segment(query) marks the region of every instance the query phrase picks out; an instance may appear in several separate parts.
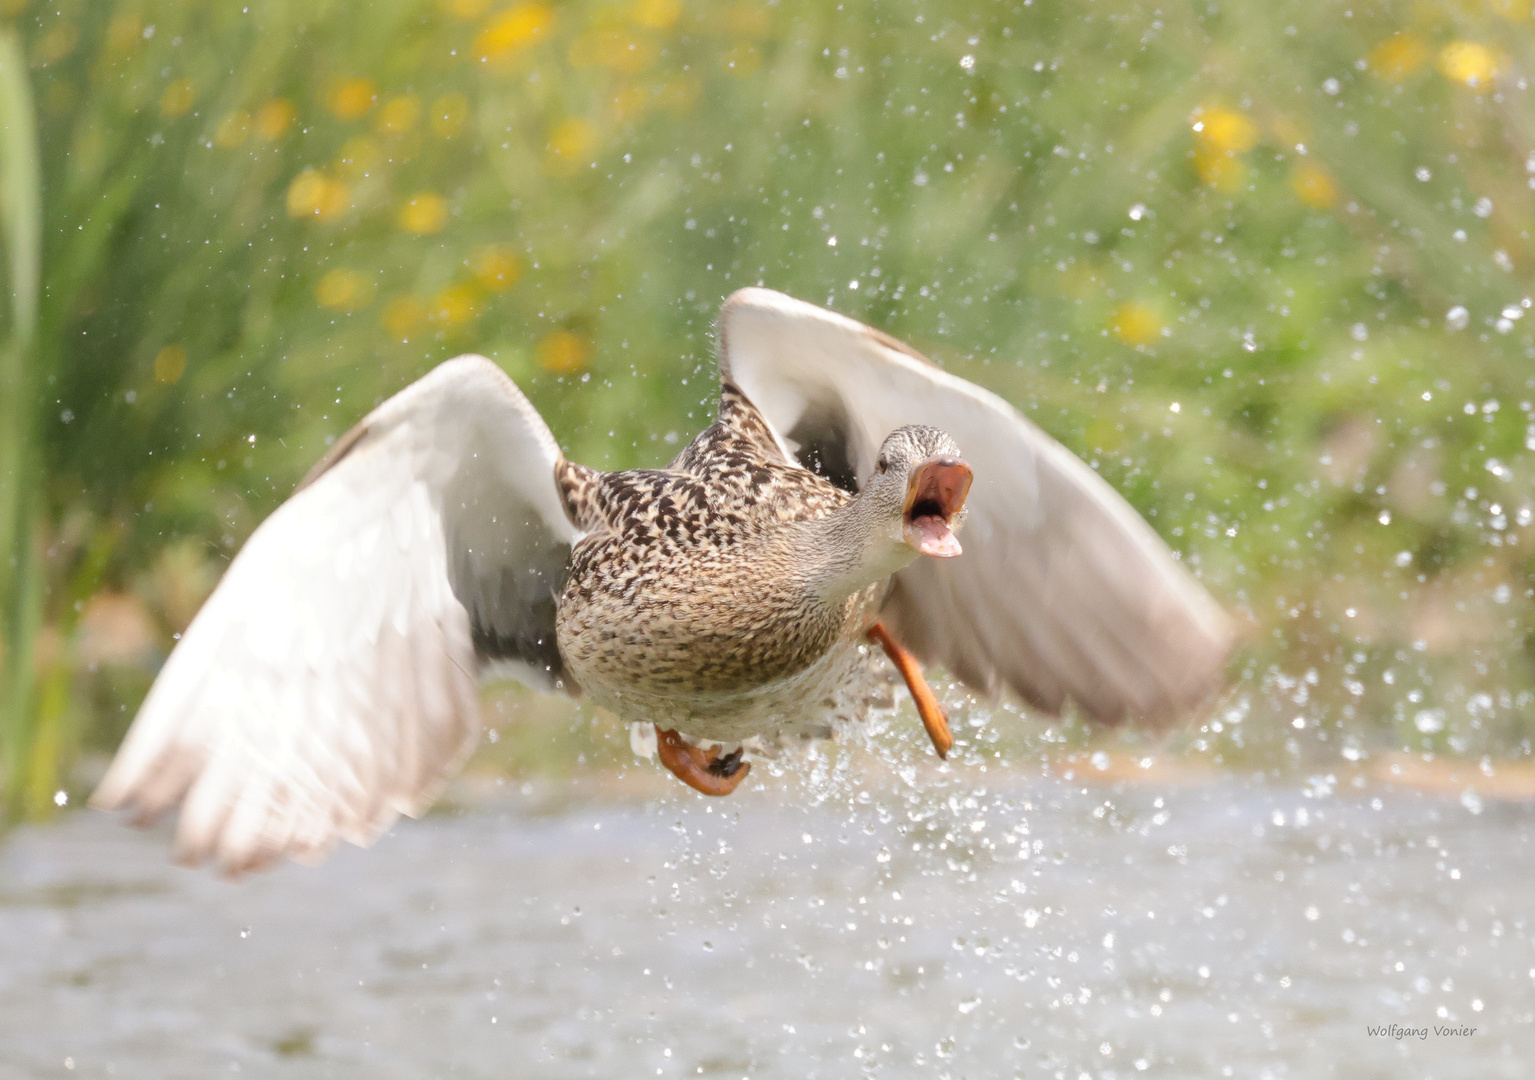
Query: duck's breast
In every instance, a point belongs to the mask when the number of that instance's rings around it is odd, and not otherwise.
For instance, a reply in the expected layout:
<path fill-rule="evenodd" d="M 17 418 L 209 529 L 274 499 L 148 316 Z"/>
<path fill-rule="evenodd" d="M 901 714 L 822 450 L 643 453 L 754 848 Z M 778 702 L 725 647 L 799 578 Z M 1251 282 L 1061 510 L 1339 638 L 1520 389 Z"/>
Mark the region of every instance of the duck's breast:
<path fill-rule="evenodd" d="M 727 694 L 771 683 L 807 669 L 848 632 L 851 604 L 831 607 L 819 601 L 802 573 L 763 545 L 739 544 L 722 549 L 687 548 L 662 535 L 640 544 L 610 536 L 579 548 L 559 604 L 557 624 L 560 651 L 580 684 L 596 693 L 596 683 L 628 691 L 685 696 Z"/>

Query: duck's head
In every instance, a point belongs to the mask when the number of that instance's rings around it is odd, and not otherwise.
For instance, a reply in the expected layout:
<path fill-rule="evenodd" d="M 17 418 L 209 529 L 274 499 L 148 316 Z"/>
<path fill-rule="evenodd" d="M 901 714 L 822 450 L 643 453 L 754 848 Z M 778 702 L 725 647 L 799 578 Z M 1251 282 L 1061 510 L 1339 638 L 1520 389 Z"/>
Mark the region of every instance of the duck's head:
<path fill-rule="evenodd" d="M 963 521 L 965 501 L 972 482 L 972 469 L 963 461 L 957 444 L 945 431 L 932 427 L 912 424 L 893 431 L 881 445 L 874 470 L 866 482 L 860 497 L 873 501 L 881 516 L 890 522 L 890 537 L 920 554 L 949 559 L 963 552 L 955 534 Z"/>

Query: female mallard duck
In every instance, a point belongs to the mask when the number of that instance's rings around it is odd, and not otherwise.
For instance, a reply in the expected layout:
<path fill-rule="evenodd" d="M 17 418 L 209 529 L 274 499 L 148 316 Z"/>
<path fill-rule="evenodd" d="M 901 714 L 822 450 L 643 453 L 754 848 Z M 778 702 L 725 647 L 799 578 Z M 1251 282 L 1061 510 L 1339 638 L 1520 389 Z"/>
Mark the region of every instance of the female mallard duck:
<path fill-rule="evenodd" d="M 371 412 L 253 534 L 167 661 L 92 802 L 150 816 L 182 801 L 177 856 L 241 871 L 283 855 L 317 860 L 340 839 L 367 845 L 401 813 L 421 814 L 477 741 L 476 674 L 499 669 L 541 689 L 583 690 L 623 719 L 654 724 L 661 761 L 698 791 L 726 795 L 744 778 L 743 740 L 825 732 L 831 720 L 861 715 L 872 662 L 865 640 L 878 642 L 904 677 L 940 755 L 950 736 L 917 661 L 941 663 L 970 688 L 990 695 L 1005 687 L 1052 714 L 1072 699 L 1094 719 L 1160 721 L 1196 705 L 1216 688 L 1234 636 L 1229 619 L 1130 507 L 1090 469 L 991 393 L 941 371 L 906 346 L 864 325 L 764 289 L 745 289 L 727 299 L 719 321 L 720 417 L 665 468 L 603 473 L 565 460 L 542 419 L 502 371 L 480 356 L 451 360 Z"/>

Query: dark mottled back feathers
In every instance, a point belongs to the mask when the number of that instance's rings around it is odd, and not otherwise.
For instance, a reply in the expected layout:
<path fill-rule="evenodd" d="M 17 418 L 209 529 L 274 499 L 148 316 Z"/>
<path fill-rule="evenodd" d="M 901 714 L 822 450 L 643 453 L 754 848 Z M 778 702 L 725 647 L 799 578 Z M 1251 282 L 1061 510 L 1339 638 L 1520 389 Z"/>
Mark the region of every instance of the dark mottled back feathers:
<path fill-rule="evenodd" d="M 727 545 L 760 523 L 818 518 L 846 501 L 846 493 L 787 458 L 759 410 L 729 381 L 722 383 L 719 419 L 693 439 L 665 469 L 639 469 L 608 473 L 563 460 L 556 467 L 556 484 L 571 522 L 588 533 L 608 532 L 632 544 Z"/>
<path fill-rule="evenodd" d="M 820 518 L 843 506 L 852 496 L 789 460 L 757 408 L 731 383 L 722 384 L 720 416 L 664 468 L 603 473 L 562 462 L 555 478 L 571 520 L 588 533 L 572 550 L 570 575 L 559 605 L 559 647 L 584 685 L 621 714 L 639 707 L 636 695 L 653 692 L 655 708 L 693 701 L 696 695 L 745 688 L 801 670 L 826 653 L 845 631 L 846 605 L 821 605 L 783 525 Z"/>

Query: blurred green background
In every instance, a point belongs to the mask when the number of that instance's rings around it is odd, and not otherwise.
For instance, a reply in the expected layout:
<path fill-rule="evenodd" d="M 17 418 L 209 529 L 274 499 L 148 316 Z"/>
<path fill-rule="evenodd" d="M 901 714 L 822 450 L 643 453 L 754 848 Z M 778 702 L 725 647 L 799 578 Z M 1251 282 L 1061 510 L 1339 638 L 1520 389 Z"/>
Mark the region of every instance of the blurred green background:
<path fill-rule="evenodd" d="M 0 786 L 10 815 L 49 813 L 81 755 L 113 747 L 166 652 L 242 541 L 334 439 L 380 399 L 461 350 L 490 354 L 524 387 L 572 456 L 601 467 L 659 463 L 709 420 L 715 389 L 709 327 L 723 295 L 760 282 L 875 323 L 1011 400 L 1120 487 L 1249 628 L 1230 700 L 1184 747 L 1215 762 L 1310 767 L 1406 752 L 1498 761 L 1529 756 L 1534 678 L 1529 565 L 1535 437 L 1531 209 L 1535 185 L 1531 0 L 1389 3 L 1138 3 L 1127 0 L 896 2 L 340 0 L 0 0 L 0 232 L 7 289 L 0 363 Z"/>

